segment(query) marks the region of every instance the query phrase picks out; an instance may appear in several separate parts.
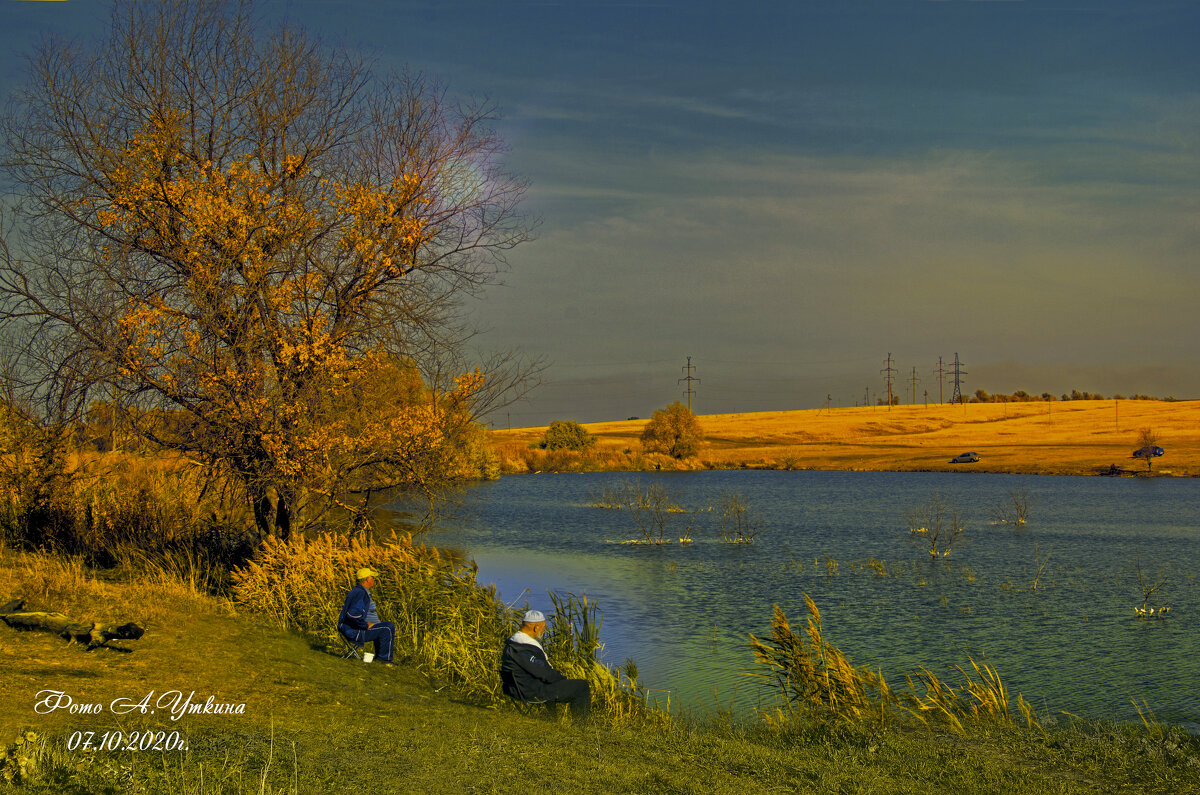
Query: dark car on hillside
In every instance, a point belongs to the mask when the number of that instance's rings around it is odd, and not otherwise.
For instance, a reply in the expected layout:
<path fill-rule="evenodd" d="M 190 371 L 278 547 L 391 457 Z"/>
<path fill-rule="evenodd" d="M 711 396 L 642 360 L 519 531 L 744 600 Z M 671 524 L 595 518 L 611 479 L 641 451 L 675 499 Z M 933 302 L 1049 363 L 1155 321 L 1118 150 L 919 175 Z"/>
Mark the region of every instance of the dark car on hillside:
<path fill-rule="evenodd" d="M 1158 446 L 1145 446 L 1133 452 L 1132 457 L 1136 458 L 1147 459 L 1155 457 L 1163 456 L 1165 453 L 1164 449 Z"/>
<path fill-rule="evenodd" d="M 980 461 L 980 456 L 974 452 L 966 452 L 956 456 L 950 460 L 950 463 L 972 463 Z"/>

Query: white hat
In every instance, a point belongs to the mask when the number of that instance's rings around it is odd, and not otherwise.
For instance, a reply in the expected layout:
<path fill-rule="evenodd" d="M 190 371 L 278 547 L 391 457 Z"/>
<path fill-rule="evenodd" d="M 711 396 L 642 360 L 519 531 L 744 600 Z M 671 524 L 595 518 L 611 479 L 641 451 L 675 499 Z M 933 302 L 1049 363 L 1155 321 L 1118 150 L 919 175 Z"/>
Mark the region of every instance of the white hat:
<path fill-rule="evenodd" d="M 545 616 L 541 611 L 535 610 L 530 610 L 524 613 L 522 620 L 524 624 L 530 624 L 542 622 L 546 620 Z"/>

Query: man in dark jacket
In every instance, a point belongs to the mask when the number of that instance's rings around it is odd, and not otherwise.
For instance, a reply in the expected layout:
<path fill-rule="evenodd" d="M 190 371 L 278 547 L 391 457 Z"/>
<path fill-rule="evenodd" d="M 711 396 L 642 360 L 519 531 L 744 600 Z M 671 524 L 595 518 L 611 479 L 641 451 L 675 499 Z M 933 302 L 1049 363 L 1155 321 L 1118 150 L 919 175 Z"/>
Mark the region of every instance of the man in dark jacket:
<path fill-rule="evenodd" d="M 368 641 L 374 641 L 375 656 L 385 665 L 391 665 L 395 628 L 393 622 L 380 622 L 377 609 L 370 593 L 378 573 L 369 568 L 361 568 L 356 573 L 357 585 L 348 593 L 338 620 L 338 631 L 352 643 L 363 644 Z"/>
<path fill-rule="evenodd" d="M 587 720 L 590 708 L 590 687 L 586 679 L 568 679 L 550 665 L 540 640 L 546 629 L 546 618 L 540 611 L 532 610 L 524 614 L 522 626 L 506 643 L 502 656 L 501 673 L 505 694 L 519 700 L 569 704 L 573 716 L 578 720 Z"/>

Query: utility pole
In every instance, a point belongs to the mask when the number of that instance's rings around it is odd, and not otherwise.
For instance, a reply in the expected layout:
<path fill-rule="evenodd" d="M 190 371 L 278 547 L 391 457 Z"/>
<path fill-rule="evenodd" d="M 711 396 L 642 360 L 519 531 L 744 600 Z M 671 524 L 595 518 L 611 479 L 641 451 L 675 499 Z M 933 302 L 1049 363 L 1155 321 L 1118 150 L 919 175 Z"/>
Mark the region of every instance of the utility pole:
<path fill-rule="evenodd" d="M 961 376 L 966 374 L 966 371 L 961 370 L 961 363 L 960 363 L 958 354 L 956 351 L 953 366 L 953 375 L 954 379 L 953 384 L 952 403 L 957 402 L 963 402 L 961 391 Z"/>
<path fill-rule="evenodd" d="M 692 396 L 693 392 L 692 385 L 693 381 L 699 382 L 701 380 L 692 376 L 692 357 L 688 356 L 686 365 L 683 369 L 686 377 L 679 379 L 679 382 L 686 382 L 687 386 L 686 390 L 687 402 L 689 413 L 692 409 Z"/>
<path fill-rule="evenodd" d="M 915 366 L 912 369 L 912 375 L 911 379 L 912 383 L 912 404 L 916 405 L 917 387 L 918 379 Z"/>
<path fill-rule="evenodd" d="M 893 400 L 892 395 L 892 374 L 894 370 L 892 366 L 892 358 L 889 351 L 887 361 L 887 367 L 880 372 L 886 373 L 887 395 L 887 405 L 889 412 L 891 409 Z"/>
<path fill-rule="evenodd" d="M 938 371 L 939 389 L 939 404 L 944 402 L 943 385 L 944 387 L 944 368 L 942 358 L 943 357 L 939 356 L 937 373 Z"/>
<path fill-rule="evenodd" d="M 864 395 L 864 401 L 863 406 L 866 407 L 870 406 L 869 399 L 869 386 L 865 388 Z"/>

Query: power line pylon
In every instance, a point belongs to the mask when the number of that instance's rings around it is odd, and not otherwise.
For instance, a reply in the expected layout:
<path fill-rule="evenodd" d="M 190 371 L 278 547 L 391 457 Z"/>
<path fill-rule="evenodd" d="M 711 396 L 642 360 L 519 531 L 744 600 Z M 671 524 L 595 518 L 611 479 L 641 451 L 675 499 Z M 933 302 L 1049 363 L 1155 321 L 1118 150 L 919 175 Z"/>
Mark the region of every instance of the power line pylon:
<path fill-rule="evenodd" d="M 916 406 L 917 400 L 917 387 L 918 379 L 915 365 L 912 369 L 911 383 L 912 381 L 912 404 Z"/>
<path fill-rule="evenodd" d="M 888 409 L 890 412 L 893 402 L 893 395 L 892 386 L 894 369 L 892 366 L 892 358 L 889 352 L 887 360 L 887 367 L 881 372 L 886 374 L 887 394 L 887 403 Z"/>
<path fill-rule="evenodd" d="M 942 357 L 939 356 L 937 369 L 939 385 L 939 398 L 938 400 L 939 404 L 944 402 L 944 396 L 943 392 L 944 382 L 944 367 Z"/>
<path fill-rule="evenodd" d="M 953 382 L 952 403 L 959 403 L 963 402 L 961 391 L 961 376 L 966 374 L 966 371 L 961 369 L 961 364 L 958 357 L 958 353 L 956 351 L 954 360 L 952 373 L 954 378 Z"/>
<path fill-rule="evenodd" d="M 823 406 L 818 412 L 819 417 L 823 411 L 831 410 L 831 404 L 832 398 L 828 393 Z"/>
<path fill-rule="evenodd" d="M 678 380 L 680 382 L 687 382 L 686 394 L 687 398 L 687 405 L 689 412 L 692 410 L 692 397 L 693 393 L 692 384 L 693 381 L 700 382 L 701 379 L 692 377 L 692 357 L 688 356 L 686 365 L 683 369 L 685 373 L 685 377 Z"/>

